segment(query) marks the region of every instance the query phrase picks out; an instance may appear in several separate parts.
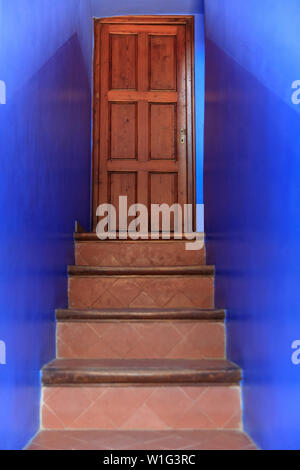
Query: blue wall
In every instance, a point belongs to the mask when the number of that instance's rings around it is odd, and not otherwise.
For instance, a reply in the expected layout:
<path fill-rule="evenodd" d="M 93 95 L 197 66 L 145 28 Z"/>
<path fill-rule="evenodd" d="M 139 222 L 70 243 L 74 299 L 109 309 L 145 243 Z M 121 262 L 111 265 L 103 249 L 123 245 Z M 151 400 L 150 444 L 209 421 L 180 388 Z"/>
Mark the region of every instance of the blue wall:
<path fill-rule="evenodd" d="M 0 80 L 6 81 L 7 105 L 0 105 L 0 218 L 1 222 L 0 275 L 0 339 L 7 343 L 7 365 L 0 367 L 0 449 L 21 449 L 39 428 L 40 367 L 55 356 L 55 307 L 67 306 L 67 288 L 66 265 L 74 262 L 72 236 L 75 218 L 88 227 L 89 219 L 90 138 L 90 59 L 92 24 L 87 2 L 76 0 L 55 1 L 51 0 L 0 0 Z"/>
<path fill-rule="evenodd" d="M 300 107 L 291 104 L 291 83 L 300 78 L 299 55 L 300 3 L 296 0 L 283 1 L 255 0 L 248 1 L 232 0 L 207 0 L 206 5 L 206 85 L 204 195 L 206 224 L 208 239 L 208 262 L 217 264 L 216 295 L 217 307 L 228 307 L 228 356 L 244 368 L 244 421 L 246 429 L 263 449 L 300 449 L 300 369 L 291 364 L 291 343 L 300 337 L 299 311 L 300 251 L 300 157 Z"/>
<path fill-rule="evenodd" d="M 91 0 L 93 16 L 98 17 L 105 17 L 123 15 L 141 15 L 172 14 L 177 15 L 196 14 L 198 13 L 203 14 L 204 10 L 204 0 L 129 0 L 125 2 L 122 0 L 114 0 L 112 3 L 107 0 Z"/>

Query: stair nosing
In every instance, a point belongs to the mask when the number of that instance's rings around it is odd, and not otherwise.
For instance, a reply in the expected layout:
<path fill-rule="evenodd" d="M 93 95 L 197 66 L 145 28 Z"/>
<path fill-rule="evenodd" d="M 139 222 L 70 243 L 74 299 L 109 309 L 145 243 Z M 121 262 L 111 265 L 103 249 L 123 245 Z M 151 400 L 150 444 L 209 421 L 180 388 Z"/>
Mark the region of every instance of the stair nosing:
<path fill-rule="evenodd" d="M 70 277 L 74 277 L 78 276 L 83 277 L 110 276 L 156 276 L 160 277 L 171 276 L 190 276 L 213 277 L 215 273 L 215 269 L 214 266 L 203 265 L 201 266 L 184 266 L 176 267 L 172 266 L 158 267 L 109 267 L 87 266 L 68 266 L 68 273 Z"/>
<path fill-rule="evenodd" d="M 105 321 L 125 321 L 123 322 L 132 321 L 198 321 L 224 322 L 225 318 L 225 310 L 219 309 L 94 309 L 56 309 L 56 318 L 58 322 L 77 322 L 94 321 L 98 322 Z"/>
<path fill-rule="evenodd" d="M 78 233 L 74 233 L 74 238 L 75 242 L 88 242 L 111 243 L 137 243 L 135 242 L 141 243 L 145 242 L 149 243 L 166 242 L 164 243 L 177 242 L 191 243 L 195 240 L 190 240 L 185 238 L 179 239 L 169 238 L 171 239 L 165 239 L 161 238 L 161 233 L 159 239 L 151 239 L 151 233 L 149 234 L 150 236 L 148 239 L 143 239 L 133 240 L 129 238 L 125 239 L 118 239 L 120 238 L 112 239 L 102 240 L 98 238 L 97 234 L 94 232 L 82 232 Z M 205 240 L 206 236 L 205 232 L 198 232 L 199 235 L 201 235 L 201 239 Z"/>
<path fill-rule="evenodd" d="M 131 385 L 135 384 L 146 385 L 172 385 L 185 383 L 197 385 L 209 384 L 212 385 L 238 385 L 241 380 L 241 369 L 235 364 L 225 359 L 215 360 L 211 359 L 201 360 L 186 360 L 178 361 L 174 360 L 152 361 L 148 361 L 130 360 L 108 361 L 98 360 L 99 364 L 97 368 L 97 360 L 70 360 L 62 359 L 60 360 L 55 360 L 45 366 L 42 370 L 42 382 L 44 386 L 95 385 L 113 384 L 116 385 Z M 207 366 L 209 364 L 216 363 L 212 369 Z M 181 363 L 176 366 L 176 361 Z M 105 361 L 107 364 L 106 368 L 104 365 Z"/>

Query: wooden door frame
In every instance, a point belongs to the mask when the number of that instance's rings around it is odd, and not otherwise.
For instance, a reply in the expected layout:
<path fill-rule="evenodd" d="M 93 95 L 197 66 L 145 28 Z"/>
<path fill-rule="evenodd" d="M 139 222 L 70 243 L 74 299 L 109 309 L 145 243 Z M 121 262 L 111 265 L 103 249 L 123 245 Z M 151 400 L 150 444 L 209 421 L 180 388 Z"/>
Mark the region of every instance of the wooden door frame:
<path fill-rule="evenodd" d="M 193 230 L 196 231 L 196 169 L 195 146 L 195 51 L 194 46 L 195 42 L 194 29 L 195 17 L 192 15 L 146 15 L 138 16 L 135 15 L 131 16 L 123 16 L 104 18 L 94 18 L 94 49 L 93 72 L 93 139 L 92 162 L 92 177 L 91 198 L 92 204 L 91 225 L 94 230 L 96 226 L 96 211 L 97 207 L 96 192 L 96 188 L 99 183 L 100 135 L 99 134 L 100 128 L 99 124 L 100 118 L 100 73 L 101 69 L 100 54 L 99 50 L 101 29 L 103 24 L 143 24 L 176 25 L 185 25 L 186 29 L 186 54 L 187 86 L 186 90 L 187 106 L 187 171 L 188 175 L 187 182 L 187 198 L 188 204 L 193 204 Z M 94 93 L 97 88 L 99 93 Z"/>

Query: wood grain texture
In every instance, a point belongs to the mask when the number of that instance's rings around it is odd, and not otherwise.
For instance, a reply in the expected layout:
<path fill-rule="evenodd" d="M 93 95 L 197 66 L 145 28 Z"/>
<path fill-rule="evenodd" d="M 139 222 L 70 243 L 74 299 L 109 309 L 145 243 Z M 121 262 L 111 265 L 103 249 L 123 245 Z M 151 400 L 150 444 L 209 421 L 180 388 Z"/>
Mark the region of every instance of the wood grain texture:
<path fill-rule="evenodd" d="M 193 136 L 193 113 L 188 111 L 192 99 L 192 88 L 187 89 L 187 80 L 193 81 L 192 63 L 190 50 L 192 46 L 192 17 L 170 17 L 166 16 L 159 18 L 149 17 L 124 17 L 123 21 L 117 18 L 95 21 L 94 102 L 93 225 L 95 231 L 97 223 L 95 212 L 99 204 L 109 202 L 109 176 L 111 172 L 136 172 L 135 188 L 130 189 L 137 194 L 137 202 L 149 206 L 151 199 L 149 195 L 150 173 L 160 172 L 165 174 L 176 173 L 176 188 L 172 186 L 171 191 L 176 190 L 177 194 L 168 194 L 168 187 L 162 184 L 158 189 L 162 203 L 175 200 L 182 205 L 188 202 L 195 203 L 191 198 L 194 175 L 194 149 L 186 142 L 180 143 L 180 129 L 188 130 Z M 186 41 L 187 30 L 191 30 L 189 35 L 190 41 Z"/>
<path fill-rule="evenodd" d="M 128 103 L 124 102 L 120 103 L 115 102 L 110 104 L 109 109 L 109 129 L 110 133 L 109 136 L 110 142 L 108 159 L 137 159 L 138 127 L 137 129 L 138 112 L 137 103 Z"/>
<path fill-rule="evenodd" d="M 149 34 L 149 60 L 150 86 L 151 90 L 177 90 L 177 51 L 176 36 L 165 36 L 153 35 Z"/>
<path fill-rule="evenodd" d="M 149 159 L 160 160 L 171 160 L 177 158 L 177 141 L 176 137 L 177 133 L 177 119 L 176 104 L 169 104 L 151 103 L 149 109 L 149 140 L 150 144 L 149 155 Z"/>
<path fill-rule="evenodd" d="M 115 34 L 110 36 L 110 89 L 137 89 L 138 74 L 137 73 L 137 62 L 138 40 L 137 35 L 133 34 L 125 35 L 119 35 Z"/>

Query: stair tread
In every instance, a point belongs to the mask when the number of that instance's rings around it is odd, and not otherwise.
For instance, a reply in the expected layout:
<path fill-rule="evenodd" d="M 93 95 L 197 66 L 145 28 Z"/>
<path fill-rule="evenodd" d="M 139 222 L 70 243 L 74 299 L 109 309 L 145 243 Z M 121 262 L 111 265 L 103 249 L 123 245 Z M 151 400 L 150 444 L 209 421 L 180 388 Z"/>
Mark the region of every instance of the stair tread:
<path fill-rule="evenodd" d="M 41 430 L 34 438 L 26 448 L 26 450 L 88 450 L 118 450 L 122 449 L 136 451 L 136 449 L 151 450 L 180 450 L 184 449 L 203 450 L 258 450 L 256 446 L 247 434 L 239 430 L 221 430 L 217 429 L 207 430 L 196 429 L 190 430 L 185 429 L 167 430 L 100 430 L 87 429 L 83 430 Z"/>
<path fill-rule="evenodd" d="M 82 232 L 78 233 L 75 233 L 74 236 L 75 241 L 90 241 L 102 243 L 141 243 L 145 242 L 150 243 L 164 242 L 165 243 L 175 243 L 179 242 L 184 243 L 194 241 L 184 238 L 184 233 L 182 239 L 176 239 L 172 238 L 172 232 L 170 235 L 171 239 L 163 239 L 161 234 L 159 234 L 160 239 L 151 239 L 151 232 L 149 235 L 149 239 L 145 240 L 143 239 L 133 240 L 129 238 L 124 240 L 118 238 L 114 240 L 113 239 L 103 240 L 99 239 L 95 232 Z M 196 235 L 204 240 L 206 233 L 200 232 Z"/>
<path fill-rule="evenodd" d="M 73 309 L 58 309 L 56 312 L 56 317 L 58 321 L 86 321 L 117 320 L 121 321 L 136 320 L 192 320 L 223 321 L 225 317 L 225 311 L 220 309 L 149 309 L 133 309 L 87 309 L 83 310 Z"/>
<path fill-rule="evenodd" d="M 56 359 L 42 368 L 42 377 L 44 385 L 66 385 L 70 384 L 79 385 L 111 383 L 117 384 L 132 383 L 137 383 L 141 384 L 150 383 L 166 383 L 173 384 L 177 383 L 212 384 L 238 384 L 241 378 L 241 371 L 239 367 L 230 361 L 223 359 L 202 359 L 198 360 L 190 359 Z"/>
<path fill-rule="evenodd" d="M 174 266 L 152 267 L 108 267 L 86 266 L 69 266 L 68 271 L 69 275 L 74 276 L 90 276 L 113 275 L 119 276 L 126 275 L 156 275 L 160 276 L 167 275 L 189 275 L 214 276 L 214 266 L 203 265 L 201 266 Z"/>

